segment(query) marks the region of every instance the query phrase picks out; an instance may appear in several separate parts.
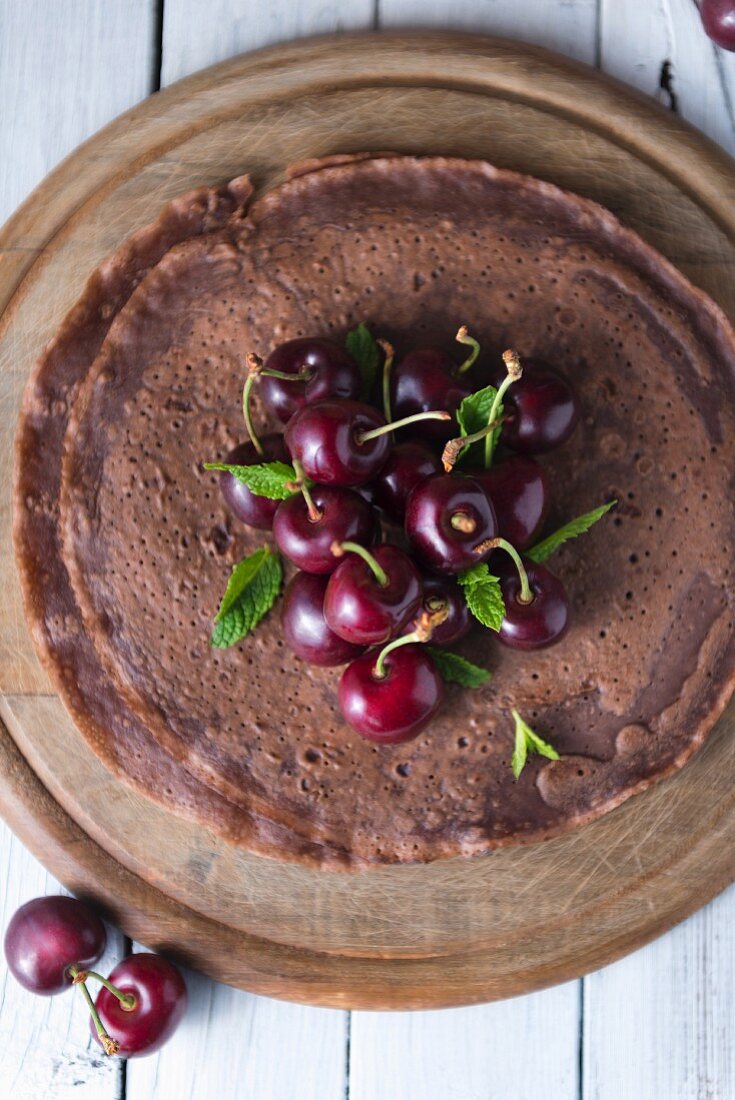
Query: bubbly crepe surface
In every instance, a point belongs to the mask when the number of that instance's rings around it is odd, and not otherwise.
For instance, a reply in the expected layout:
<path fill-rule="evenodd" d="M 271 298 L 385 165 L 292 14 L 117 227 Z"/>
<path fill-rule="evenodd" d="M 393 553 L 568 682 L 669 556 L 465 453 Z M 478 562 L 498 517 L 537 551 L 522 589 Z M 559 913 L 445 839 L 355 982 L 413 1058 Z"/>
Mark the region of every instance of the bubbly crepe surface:
<path fill-rule="evenodd" d="M 16 542 L 28 612 L 37 645 L 77 723 L 107 766 L 146 794 L 252 850 L 281 858 L 345 866 L 455 856 L 548 836 L 588 821 L 682 764 L 702 742 L 731 693 L 735 660 L 732 595 L 735 348 L 721 312 L 603 209 L 546 184 L 471 161 L 385 157 L 316 165 L 250 205 L 247 180 L 183 197 L 105 263 L 43 357 L 27 390 L 18 443 Z M 551 478 L 553 509 L 548 530 L 615 495 L 618 511 L 551 560 L 570 592 L 573 626 L 560 644 L 539 653 L 510 652 L 479 626 L 459 648 L 494 676 L 479 692 L 450 687 L 440 715 L 415 742 L 382 748 L 362 740 L 342 722 L 335 700 L 340 670 L 306 667 L 285 649 L 276 607 L 251 637 L 226 652 L 209 648 L 208 633 L 231 566 L 269 537 L 234 520 L 220 498 L 216 476 L 201 469 L 244 438 L 240 404 L 245 355 L 299 335 L 333 334 L 338 339 L 361 320 L 394 342 L 399 352 L 433 342 L 449 348 L 460 322 L 480 338 L 488 367 L 506 345 L 547 360 L 573 383 L 583 410 L 579 427 L 564 448 L 541 458 Z M 513 706 L 563 755 L 557 763 L 533 757 L 516 784 L 510 772 Z"/>

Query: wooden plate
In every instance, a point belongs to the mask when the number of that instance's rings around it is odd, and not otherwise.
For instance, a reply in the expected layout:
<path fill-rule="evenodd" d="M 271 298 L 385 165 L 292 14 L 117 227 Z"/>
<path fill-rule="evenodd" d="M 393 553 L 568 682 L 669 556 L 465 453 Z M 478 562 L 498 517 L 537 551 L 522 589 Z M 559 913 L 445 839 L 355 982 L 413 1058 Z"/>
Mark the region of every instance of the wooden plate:
<path fill-rule="evenodd" d="M 731 706 L 703 750 L 684 770 L 591 825 L 549 843 L 423 866 L 387 867 L 359 875 L 312 870 L 248 855 L 133 792 L 114 779 L 86 746 L 50 686 L 28 639 L 12 558 L 10 495 L 13 432 L 21 393 L 32 363 L 80 292 L 87 276 L 131 231 L 151 221 L 166 200 L 195 185 L 218 182 L 248 170 L 260 189 L 279 181 L 288 162 L 331 152 L 376 149 L 482 157 L 550 180 L 604 203 L 735 315 L 735 174 L 728 158 L 670 114 L 587 68 L 511 42 L 458 35 L 413 34 L 317 39 L 241 57 L 194 76 L 153 97 L 82 146 L 36 190 L 0 236 L 0 459 L 2 466 L 0 549 L 4 582 L 0 621 L 0 810 L 22 839 L 69 888 L 94 898 L 130 936 L 171 953 L 221 980 L 267 994 L 339 1007 L 426 1008 L 490 1000 L 542 987 L 600 966 L 651 939 L 707 901 L 735 877 L 735 708 Z"/>

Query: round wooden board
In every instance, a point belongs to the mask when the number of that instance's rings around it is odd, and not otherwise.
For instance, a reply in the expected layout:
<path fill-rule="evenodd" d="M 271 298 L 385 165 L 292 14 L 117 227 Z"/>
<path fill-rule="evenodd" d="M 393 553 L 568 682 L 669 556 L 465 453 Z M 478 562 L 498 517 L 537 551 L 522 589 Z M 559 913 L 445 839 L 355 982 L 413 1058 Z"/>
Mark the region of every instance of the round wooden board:
<path fill-rule="evenodd" d="M 13 432 L 23 387 L 32 364 L 94 269 L 129 233 L 152 220 L 165 201 L 192 186 L 220 182 L 247 170 L 261 190 L 279 181 L 288 162 L 335 152 L 382 149 L 479 157 L 551 180 L 608 206 L 735 316 L 735 176 L 730 159 L 670 114 L 585 67 L 515 43 L 460 35 L 415 34 L 329 38 L 279 47 L 226 62 L 154 96 L 82 146 L 36 190 L 0 235 L 0 463 L 0 558 L 4 583 L 0 624 L 0 811 L 29 847 L 70 889 L 95 899 L 128 934 L 224 981 L 270 995 L 338 1007 L 425 1008 L 486 1001 L 535 989 L 597 968 L 652 938 L 706 902 L 735 878 L 735 707 L 731 706 L 700 753 L 684 770 L 583 829 L 541 845 L 502 850 L 484 858 L 380 869 L 361 874 L 319 871 L 249 855 L 128 789 L 107 772 L 87 746 L 58 700 L 30 645 L 12 559 L 10 497 Z"/>

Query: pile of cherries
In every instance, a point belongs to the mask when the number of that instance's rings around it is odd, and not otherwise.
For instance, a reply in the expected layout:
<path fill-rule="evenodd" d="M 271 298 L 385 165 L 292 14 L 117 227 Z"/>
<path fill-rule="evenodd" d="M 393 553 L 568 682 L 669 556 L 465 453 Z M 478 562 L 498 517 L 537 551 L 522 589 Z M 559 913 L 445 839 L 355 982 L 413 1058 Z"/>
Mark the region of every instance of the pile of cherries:
<path fill-rule="evenodd" d="M 100 917 L 83 902 L 71 897 L 61 895 L 36 898 L 21 906 L 12 917 L 5 934 L 4 948 L 9 970 L 23 987 L 36 994 L 54 995 L 78 984 L 89 1008 L 91 1032 L 107 1055 L 118 1054 L 125 1058 L 150 1054 L 159 1049 L 173 1034 L 186 1011 L 187 993 L 182 975 L 172 963 L 160 955 L 145 953 L 132 954 L 116 965 L 107 978 L 90 969 L 103 954 L 106 946 L 106 929 Z M 86 984 L 91 978 L 102 985 L 94 1001 Z"/>
<path fill-rule="evenodd" d="M 296 338 L 276 348 L 265 362 L 250 354 L 242 407 L 251 439 L 228 454 L 226 463 L 245 466 L 287 461 L 297 476 L 285 501 L 256 495 L 230 471 L 220 472 L 221 491 L 232 513 L 249 526 L 271 530 L 280 552 L 299 568 L 285 590 L 281 625 L 286 643 L 299 658 L 321 667 L 347 664 L 339 685 L 339 703 L 345 718 L 358 733 L 378 743 L 397 743 L 415 737 L 439 707 L 444 690 L 438 668 L 425 644 L 448 647 L 468 633 L 473 620 L 456 576 L 492 558 L 491 572 L 499 577 L 506 608 L 499 641 L 514 648 L 535 649 L 556 642 L 567 628 L 569 606 L 563 585 L 546 566 L 521 557 L 543 527 L 549 504 L 549 483 L 543 467 L 530 456 L 553 449 L 569 437 L 579 416 L 575 397 L 567 382 L 546 365 L 506 352 L 500 378 L 477 366 L 479 346 L 463 326 L 456 339 L 471 350 L 461 365 L 440 348 L 415 349 L 394 365 L 391 345 L 378 340 L 385 356 L 381 378 L 373 384 L 372 402 L 362 400 L 364 373 L 345 348 L 326 338 Z M 489 384 L 498 389 L 485 427 L 462 439 L 456 415 L 463 400 Z M 264 407 L 285 425 L 284 431 L 257 437 L 250 413 L 251 388 L 257 382 Z M 456 459 L 472 441 L 484 452 L 484 462 L 454 470 Z M 507 456 L 493 463 L 497 441 Z"/>

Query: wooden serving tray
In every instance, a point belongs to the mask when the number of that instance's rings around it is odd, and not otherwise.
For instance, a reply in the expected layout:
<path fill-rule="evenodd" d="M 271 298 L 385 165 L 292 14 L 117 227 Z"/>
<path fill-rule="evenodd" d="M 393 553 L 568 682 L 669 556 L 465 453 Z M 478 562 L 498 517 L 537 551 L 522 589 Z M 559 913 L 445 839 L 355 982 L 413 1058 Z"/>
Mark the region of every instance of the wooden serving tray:
<path fill-rule="evenodd" d="M 587 827 L 544 844 L 500 851 L 482 858 L 378 869 L 360 874 L 318 871 L 249 855 L 128 789 L 106 772 L 68 717 L 34 654 L 24 619 L 11 545 L 11 473 L 14 427 L 22 391 L 33 362 L 79 294 L 88 275 L 129 233 L 151 221 L 169 198 L 196 185 L 219 183 L 247 170 L 261 190 L 279 181 L 288 162 L 329 153 L 372 149 L 478 157 L 550 180 L 607 205 L 735 316 L 735 175 L 731 160 L 674 116 L 586 67 L 512 42 L 459 35 L 412 34 L 327 38 L 271 49 L 216 66 L 148 99 L 81 147 L 33 193 L 0 235 L 0 462 L 0 557 L 3 586 L 0 627 L 0 812 L 30 848 L 71 890 L 92 897 L 127 934 L 227 982 L 269 995 L 338 1007 L 423 1008 L 480 1002 L 517 994 L 580 975 L 640 946 L 705 903 L 735 878 L 735 707 L 731 706 L 701 752 L 679 773 Z"/>

